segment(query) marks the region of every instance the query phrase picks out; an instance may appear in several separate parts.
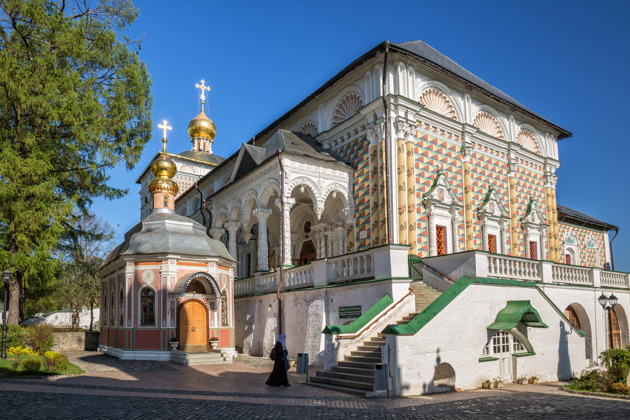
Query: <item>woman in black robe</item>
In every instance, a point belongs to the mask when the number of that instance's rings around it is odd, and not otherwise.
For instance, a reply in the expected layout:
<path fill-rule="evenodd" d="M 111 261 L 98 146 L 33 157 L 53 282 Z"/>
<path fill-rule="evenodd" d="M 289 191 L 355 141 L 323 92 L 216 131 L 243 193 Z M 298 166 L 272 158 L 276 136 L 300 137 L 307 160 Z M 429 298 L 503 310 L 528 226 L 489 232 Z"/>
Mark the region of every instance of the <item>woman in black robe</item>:
<path fill-rule="evenodd" d="M 289 368 L 288 353 L 285 346 L 285 334 L 280 334 L 272 352 L 273 357 L 274 355 L 274 367 L 266 383 L 268 386 L 290 386 L 288 379 L 287 372 Z"/>

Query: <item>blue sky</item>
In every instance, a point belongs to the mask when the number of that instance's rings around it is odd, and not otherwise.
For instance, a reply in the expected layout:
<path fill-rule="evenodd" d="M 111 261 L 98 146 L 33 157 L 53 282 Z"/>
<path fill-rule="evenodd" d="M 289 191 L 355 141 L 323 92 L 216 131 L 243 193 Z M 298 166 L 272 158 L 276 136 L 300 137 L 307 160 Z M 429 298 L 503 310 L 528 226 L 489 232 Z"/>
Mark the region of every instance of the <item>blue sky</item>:
<path fill-rule="evenodd" d="M 573 138 L 560 141 L 560 167 L 557 193 L 558 202 L 622 228 L 613 246 L 617 271 L 630 271 L 630 224 L 626 222 L 630 200 L 627 171 L 630 152 L 628 121 L 630 50 L 630 2 L 624 1 L 390 1 L 254 1 L 228 2 L 135 0 L 141 15 L 126 35 L 142 40 L 141 58 L 145 61 L 152 79 L 154 133 L 135 169 L 128 171 L 121 167 L 112 171 L 111 185 L 130 190 L 125 198 L 114 201 L 96 200 L 92 211 L 106 219 L 121 236 L 140 220 L 138 187 L 134 182 L 161 146 L 160 120 L 167 119 L 173 128 L 169 135 L 168 151 L 176 153 L 191 149 L 186 126 L 199 110 L 198 92 L 193 85 L 203 79 L 211 86 L 206 111 L 218 127 L 213 151 L 224 158 L 331 78 L 337 72 L 382 41 L 401 42 L 420 39 L 545 118 L 573 133 Z"/>

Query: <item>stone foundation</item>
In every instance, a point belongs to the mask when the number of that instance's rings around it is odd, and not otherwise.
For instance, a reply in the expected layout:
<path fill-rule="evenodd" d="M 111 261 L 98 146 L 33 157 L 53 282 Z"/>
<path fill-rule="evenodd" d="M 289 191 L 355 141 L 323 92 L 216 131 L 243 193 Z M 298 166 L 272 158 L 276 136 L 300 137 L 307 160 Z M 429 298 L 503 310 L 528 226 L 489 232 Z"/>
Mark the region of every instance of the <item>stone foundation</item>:
<path fill-rule="evenodd" d="M 76 351 L 83 351 L 87 350 L 92 351 L 96 351 L 99 344 L 99 331 L 93 332 L 58 332 L 53 334 L 54 338 L 54 345 L 52 349 L 53 351 L 61 353 Z"/>

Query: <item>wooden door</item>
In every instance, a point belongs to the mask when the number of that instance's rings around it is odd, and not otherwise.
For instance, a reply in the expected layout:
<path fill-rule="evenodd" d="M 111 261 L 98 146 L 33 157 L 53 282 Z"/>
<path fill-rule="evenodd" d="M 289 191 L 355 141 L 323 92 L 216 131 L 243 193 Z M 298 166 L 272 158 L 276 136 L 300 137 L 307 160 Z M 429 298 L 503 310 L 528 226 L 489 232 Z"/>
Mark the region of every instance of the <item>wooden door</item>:
<path fill-rule="evenodd" d="M 189 352 L 206 352 L 208 343 L 208 331 L 206 310 L 200 302 L 192 301 L 185 303 L 180 313 L 180 329 L 181 341 L 180 343 L 182 351 Z"/>
<path fill-rule="evenodd" d="M 299 257 L 299 265 L 307 264 L 311 261 L 317 258 L 316 249 L 312 240 L 308 240 L 303 243 L 301 249 Z"/>
<path fill-rule="evenodd" d="M 613 310 L 609 311 L 611 317 L 609 325 L 612 325 L 612 344 L 611 348 L 616 349 L 621 349 L 622 347 L 621 338 L 621 334 L 619 322 L 616 312 Z"/>

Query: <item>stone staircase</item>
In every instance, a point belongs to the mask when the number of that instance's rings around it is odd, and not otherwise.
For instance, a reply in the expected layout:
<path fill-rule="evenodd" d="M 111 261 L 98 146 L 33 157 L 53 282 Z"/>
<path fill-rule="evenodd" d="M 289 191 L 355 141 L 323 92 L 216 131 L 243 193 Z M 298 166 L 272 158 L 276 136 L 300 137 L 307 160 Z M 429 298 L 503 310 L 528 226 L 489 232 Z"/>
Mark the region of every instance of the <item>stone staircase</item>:
<path fill-rule="evenodd" d="M 374 380 L 375 364 L 382 362 L 382 354 L 381 349 L 385 342 L 385 337 L 378 333 L 378 336 L 365 341 L 358 346 L 356 351 L 352 351 L 350 356 L 347 356 L 329 371 L 317 371 L 315 376 L 310 378 L 311 384 L 352 394 L 367 397 L 377 396 L 377 392 L 374 388 Z"/>
<path fill-rule="evenodd" d="M 416 314 L 414 316 L 418 314 L 424 310 L 427 306 L 437 299 L 441 294 L 438 290 L 422 282 L 412 282 L 410 287 L 412 290 L 415 297 Z"/>
<path fill-rule="evenodd" d="M 189 366 L 194 365 L 215 364 L 232 363 L 233 359 L 231 356 L 225 355 L 218 351 L 194 353 L 190 353 L 174 350 L 171 353 L 171 362 Z"/>
<path fill-rule="evenodd" d="M 386 390 L 375 390 L 375 365 L 382 362 L 382 347 L 387 339 L 380 333 L 375 336 L 363 342 L 353 351 L 329 371 L 317 371 L 315 376 L 310 378 L 311 384 L 317 386 L 366 397 L 385 396 Z M 415 298 L 415 312 L 409 314 L 398 320 L 396 324 L 406 324 L 421 312 L 442 293 L 422 282 L 412 282 L 411 288 Z"/>

